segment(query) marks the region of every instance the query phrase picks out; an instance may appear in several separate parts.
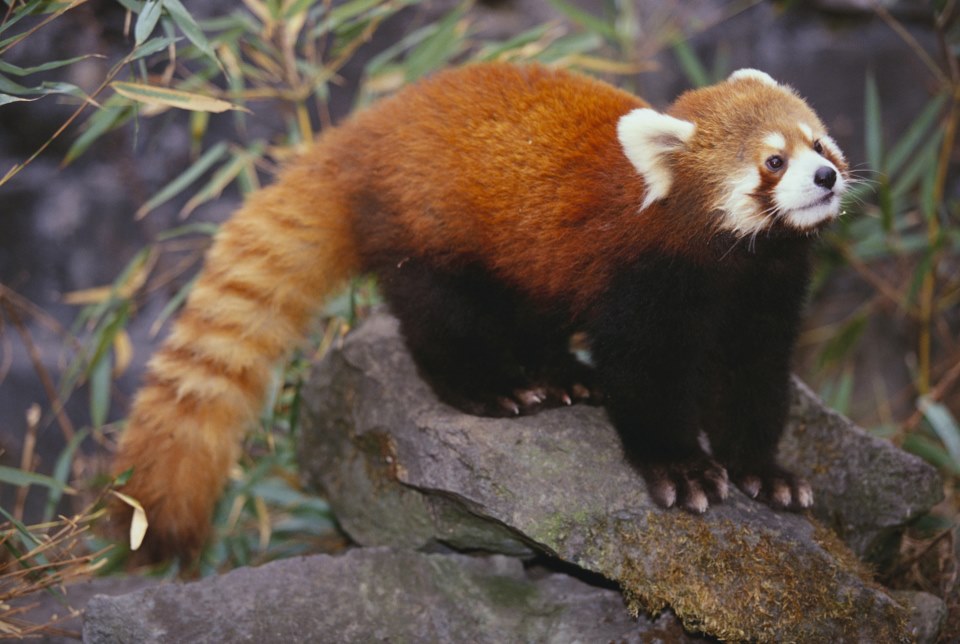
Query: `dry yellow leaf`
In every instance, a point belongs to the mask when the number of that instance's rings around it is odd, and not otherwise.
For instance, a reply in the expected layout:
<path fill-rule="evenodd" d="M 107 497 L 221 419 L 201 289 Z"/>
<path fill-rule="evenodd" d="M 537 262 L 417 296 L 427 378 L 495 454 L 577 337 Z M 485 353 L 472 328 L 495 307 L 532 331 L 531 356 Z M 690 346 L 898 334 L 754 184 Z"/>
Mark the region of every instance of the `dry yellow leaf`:
<path fill-rule="evenodd" d="M 141 546 L 149 524 L 144 510 L 142 506 L 136 499 L 115 490 L 110 491 L 119 499 L 133 508 L 133 514 L 130 529 L 130 547 L 132 551 L 135 551 Z"/>

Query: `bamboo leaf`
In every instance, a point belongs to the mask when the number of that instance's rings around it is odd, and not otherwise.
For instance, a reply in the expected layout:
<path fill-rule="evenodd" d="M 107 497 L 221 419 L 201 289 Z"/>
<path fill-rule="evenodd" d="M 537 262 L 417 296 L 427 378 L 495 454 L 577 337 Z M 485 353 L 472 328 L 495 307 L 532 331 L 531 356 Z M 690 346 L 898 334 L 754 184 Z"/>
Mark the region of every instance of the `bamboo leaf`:
<path fill-rule="evenodd" d="M 158 105 L 193 111 L 198 111 L 219 113 L 229 110 L 246 110 L 246 108 L 221 99 L 190 92 L 146 84 L 116 81 L 111 83 L 111 87 L 119 94 L 125 98 L 149 105 Z"/>
<path fill-rule="evenodd" d="M 91 431 L 87 428 L 83 428 L 73 436 L 58 456 L 51 477 L 65 487 L 69 476 L 74 457 L 79 447 Z M 51 489 L 48 498 L 44 514 L 43 521 L 48 522 L 54 517 L 58 503 L 62 497 L 62 490 Z"/>
<path fill-rule="evenodd" d="M 157 193 L 142 206 L 138 210 L 135 215 L 137 219 L 141 218 L 153 209 L 179 194 L 224 156 L 228 149 L 226 143 L 220 142 L 209 149 L 191 166 Z"/>
<path fill-rule="evenodd" d="M 466 27 L 462 22 L 469 4 L 463 4 L 436 24 L 434 30 L 418 45 L 410 52 L 404 64 L 406 81 L 413 81 L 442 66 L 460 50 L 463 43 L 463 33 Z"/>
<path fill-rule="evenodd" d="M 167 302 L 150 327 L 149 331 L 150 337 L 156 337 L 165 322 L 182 304 L 192 290 L 197 280 L 196 276 L 189 281 Z"/>
<path fill-rule="evenodd" d="M 129 58 L 131 62 L 147 57 L 165 49 L 172 44 L 184 39 L 180 37 L 173 37 L 165 36 L 151 39 L 136 48 Z"/>
<path fill-rule="evenodd" d="M 23 487 L 35 485 L 52 490 L 58 490 L 62 493 L 72 494 L 76 494 L 76 490 L 71 487 L 60 482 L 49 476 L 33 472 L 26 471 L 11 467 L 5 466 L 0 466 L 0 481 L 14 486 Z"/>
<path fill-rule="evenodd" d="M 900 171 L 904 162 L 915 152 L 920 145 L 923 136 L 931 127 L 941 113 L 947 98 L 942 94 L 933 98 L 892 148 L 887 158 L 887 172 L 892 176 L 896 176 Z"/>
<path fill-rule="evenodd" d="M 960 474 L 960 466 L 956 461 L 952 459 L 949 453 L 945 451 L 943 447 L 931 439 L 916 433 L 911 433 L 906 436 L 902 444 L 903 449 L 920 457 L 938 467 L 956 474 Z"/>
<path fill-rule="evenodd" d="M 149 525 L 145 512 L 140 502 L 133 498 L 115 490 L 111 490 L 112 494 L 125 503 L 133 508 L 133 512 L 129 535 L 130 549 L 135 551 L 141 546 Z"/>
<path fill-rule="evenodd" d="M 108 354 L 104 354 L 92 367 L 90 375 L 90 404 L 91 422 L 96 427 L 104 426 L 109 411 L 111 378 L 111 362 Z"/>
<path fill-rule="evenodd" d="M 163 0 L 146 0 L 139 15 L 134 29 L 135 43 L 138 46 L 145 42 L 153 32 L 162 15 L 164 4 Z"/>
<path fill-rule="evenodd" d="M 202 30 L 191 15 L 179 0 L 163 0 L 164 7 L 168 12 L 175 23 L 189 40 L 204 54 L 219 65 L 214 49 L 204 35 Z"/>
<path fill-rule="evenodd" d="M 687 40 L 678 40 L 672 45 L 673 52 L 679 63 L 685 75 L 694 87 L 704 87 L 710 84 L 711 80 L 707 71 Z"/>
<path fill-rule="evenodd" d="M 874 74 L 870 71 L 866 77 L 865 100 L 865 149 L 868 163 L 871 168 L 880 171 L 885 171 L 883 163 L 883 138 L 881 108 L 879 95 Z"/>
<path fill-rule="evenodd" d="M 924 174 L 933 172 L 936 166 L 941 143 L 942 131 L 937 131 L 926 143 L 915 157 L 912 162 L 906 165 L 903 171 L 899 173 L 889 189 L 893 198 L 901 197 L 905 195 L 918 184 Z"/>
<path fill-rule="evenodd" d="M 91 54 L 66 59 L 53 61 L 26 68 L 20 67 L 4 61 L 0 60 L 0 72 L 11 74 L 17 76 L 24 76 L 36 73 L 55 69 L 70 65 L 89 58 L 103 58 L 103 55 Z"/>
<path fill-rule="evenodd" d="M 609 42 L 617 42 L 618 39 L 615 27 L 601 19 L 594 16 L 578 8 L 564 0 L 548 0 L 548 3 L 573 22 L 579 25 L 587 30 L 600 35 Z"/>
<path fill-rule="evenodd" d="M 548 23 L 536 26 L 502 42 L 490 43 L 484 45 L 474 57 L 475 60 L 489 61 L 496 60 L 511 52 L 519 50 L 544 40 L 556 29 L 556 25 Z M 544 47 L 548 44 L 544 42 Z"/>
<path fill-rule="evenodd" d="M 227 186 L 247 167 L 263 154 L 266 145 L 259 141 L 247 150 L 240 151 L 228 162 L 215 172 L 208 183 L 202 188 L 185 204 L 180 213 L 181 218 L 186 218 L 200 205 L 218 197 Z"/>
<path fill-rule="evenodd" d="M 960 468 L 960 426 L 946 406 L 924 395 L 918 402 L 918 407 L 930 426 L 944 445 L 954 464 L 954 469 Z"/>
<path fill-rule="evenodd" d="M 81 156 L 98 139 L 110 130 L 123 124 L 133 116 L 136 111 L 121 97 L 111 97 L 102 108 L 93 113 L 84 124 L 84 129 L 81 135 L 76 139 L 67 152 L 63 161 L 63 165 L 68 165 Z"/>
<path fill-rule="evenodd" d="M 37 100 L 41 97 L 29 98 L 13 96 L 6 94 L 0 93 L 0 106 L 14 102 L 33 101 Z"/>
<path fill-rule="evenodd" d="M 861 313 L 856 315 L 842 326 L 825 344 L 818 357 L 818 367 L 823 368 L 842 361 L 857 345 L 867 325 L 868 319 L 866 314 Z"/>

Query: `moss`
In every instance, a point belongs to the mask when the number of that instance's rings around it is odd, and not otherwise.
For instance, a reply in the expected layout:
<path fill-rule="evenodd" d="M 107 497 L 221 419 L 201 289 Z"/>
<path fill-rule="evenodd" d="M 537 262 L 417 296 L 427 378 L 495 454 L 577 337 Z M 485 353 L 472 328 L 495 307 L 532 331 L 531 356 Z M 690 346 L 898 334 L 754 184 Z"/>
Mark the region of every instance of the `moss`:
<path fill-rule="evenodd" d="M 868 574 L 836 537 L 821 528 L 814 528 L 821 551 L 798 547 L 784 547 L 783 537 L 773 530 L 760 531 L 730 520 L 710 521 L 676 513 L 667 514 L 651 511 L 646 514 L 646 526 L 639 530 L 635 524 L 624 522 L 616 527 L 616 537 L 623 545 L 619 558 L 600 562 L 604 573 L 619 581 L 631 612 L 657 613 L 670 605 L 688 630 L 708 633 L 726 640 L 811 640 L 839 634 L 853 640 L 870 633 L 876 641 L 905 641 L 902 612 L 893 602 L 883 602 L 872 590 L 859 588 L 852 578 L 865 578 Z"/>
<path fill-rule="evenodd" d="M 649 512 L 643 521 L 622 521 L 579 512 L 574 515 L 556 515 L 546 522 L 537 541 L 584 568 L 595 570 L 620 583 L 630 611 L 657 614 L 670 605 L 689 631 L 708 633 L 723 639 L 804 640 L 838 637 L 855 640 L 868 631 L 876 641 L 902 642 L 905 616 L 899 608 L 874 594 L 882 591 L 871 579 L 870 569 L 856 559 L 835 534 L 815 523 L 810 527 L 812 543 L 789 544 L 775 529 L 760 530 L 735 521 L 708 522 L 685 514 Z M 508 597 L 511 588 L 499 588 L 499 596 Z"/>

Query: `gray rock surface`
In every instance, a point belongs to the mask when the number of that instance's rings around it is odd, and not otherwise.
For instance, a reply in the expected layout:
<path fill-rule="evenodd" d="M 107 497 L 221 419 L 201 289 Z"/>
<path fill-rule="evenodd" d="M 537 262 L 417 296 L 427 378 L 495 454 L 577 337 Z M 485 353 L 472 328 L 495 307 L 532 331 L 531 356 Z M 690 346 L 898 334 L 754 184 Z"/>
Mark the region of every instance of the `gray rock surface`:
<path fill-rule="evenodd" d="M 503 556 L 477 557 L 449 554 L 428 554 L 382 548 L 353 549 L 342 556 L 320 556 L 282 560 L 254 568 L 245 568 L 190 584 L 165 584 L 120 597 L 97 596 L 88 603 L 83 632 L 84 643 L 93 644 L 192 642 L 491 642 L 686 642 L 698 641 L 680 631 L 670 619 L 635 620 L 626 613 L 619 591 L 593 586 L 563 573 L 528 574 L 520 560 Z"/>
<path fill-rule="evenodd" d="M 843 416 L 824 407 L 822 401 L 796 377 L 793 382 L 792 401 L 788 426 L 781 443 L 779 457 L 782 463 L 809 479 L 815 490 L 816 502 L 813 513 L 816 518 L 836 532 L 859 557 L 882 565 L 896 552 L 903 526 L 938 503 L 943 498 L 943 486 L 938 473 L 922 459 L 896 448 L 887 441 L 871 436 Z"/>
<path fill-rule="evenodd" d="M 601 409 L 581 406 L 507 420 L 465 416 L 438 402 L 416 373 L 392 318 L 378 316 L 350 336 L 342 349 L 319 366 L 305 395 L 303 470 L 325 491 L 343 527 L 361 544 L 429 548 L 441 545 L 519 554 L 532 550 L 543 551 L 619 582 L 634 611 L 672 608 L 689 629 L 731 639 L 850 641 L 895 641 L 904 638 L 905 611 L 869 580 L 854 557 L 833 533 L 800 515 L 777 513 L 737 493 L 702 517 L 656 508 L 646 496 L 641 478 L 624 462 L 617 437 Z M 833 506 L 834 468 L 857 464 L 853 457 L 829 449 L 805 451 L 803 436 L 823 440 L 817 432 L 845 432 L 849 427 L 818 408 L 815 399 L 798 386 L 788 451 L 803 457 L 824 512 L 841 525 L 869 525 L 869 516 L 848 517 L 855 505 L 888 508 L 906 496 L 911 500 L 883 520 L 886 527 L 906 521 L 940 497 L 931 493 L 937 476 L 928 468 L 886 444 L 856 433 L 853 443 L 867 464 L 883 463 L 884 471 L 848 474 L 844 481 L 866 477 L 856 489 L 876 497 Z M 881 481 L 888 478 L 897 482 L 896 495 Z M 825 416 L 830 422 L 812 429 Z"/>

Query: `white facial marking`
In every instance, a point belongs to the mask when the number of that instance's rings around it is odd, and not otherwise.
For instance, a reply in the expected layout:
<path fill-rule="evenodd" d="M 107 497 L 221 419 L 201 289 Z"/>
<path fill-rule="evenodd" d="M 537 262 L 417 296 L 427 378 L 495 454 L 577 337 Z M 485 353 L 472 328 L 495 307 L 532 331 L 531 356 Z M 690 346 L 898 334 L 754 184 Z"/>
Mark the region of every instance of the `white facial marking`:
<path fill-rule="evenodd" d="M 825 135 L 819 138 L 820 143 L 836 158 L 844 162 L 845 158 L 843 153 L 832 137 Z"/>
<path fill-rule="evenodd" d="M 801 131 L 808 141 L 812 143 L 815 138 L 811 127 L 805 123 L 800 122 L 802 123 L 798 123 L 798 129 Z"/>
<path fill-rule="evenodd" d="M 727 195 L 717 207 L 725 214 L 719 227 L 744 236 L 751 234 L 763 228 L 767 225 L 766 217 L 760 211 L 757 202 L 752 195 L 760 184 L 760 176 L 756 169 L 750 168 L 739 177 L 729 182 Z"/>
<path fill-rule="evenodd" d="M 803 149 L 791 156 L 784 174 L 774 191 L 774 199 L 780 213 L 789 224 L 801 230 L 811 229 L 828 219 L 836 217 L 839 211 L 840 197 L 846 188 L 846 183 L 842 175 L 830 161 L 810 149 Z M 832 169 L 835 174 L 835 181 L 832 186 L 817 185 L 815 181 L 815 172 L 824 167 Z"/>
<path fill-rule="evenodd" d="M 640 210 L 645 209 L 652 203 L 667 196 L 672 185 L 673 177 L 666 158 L 668 154 L 682 148 L 693 135 L 696 125 L 647 108 L 634 110 L 620 118 L 617 128 L 618 137 L 625 154 L 643 178 L 646 185 L 646 194 Z"/>
<path fill-rule="evenodd" d="M 779 151 L 786 149 L 786 140 L 783 134 L 775 132 L 767 135 L 763 140 L 763 144 L 772 149 Z"/>
<path fill-rule="evenodd" d="M 771 86 L 778 87 L 779 85 L 771 76 L 759 70 L 748 68 L 744 68 L 734 72 L 727 78 L 728 82 L 738 81 L 744 79 L 750 79 L 757 80 Z"/>

